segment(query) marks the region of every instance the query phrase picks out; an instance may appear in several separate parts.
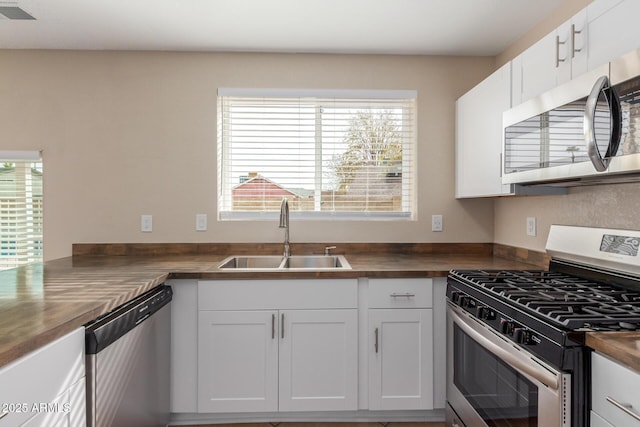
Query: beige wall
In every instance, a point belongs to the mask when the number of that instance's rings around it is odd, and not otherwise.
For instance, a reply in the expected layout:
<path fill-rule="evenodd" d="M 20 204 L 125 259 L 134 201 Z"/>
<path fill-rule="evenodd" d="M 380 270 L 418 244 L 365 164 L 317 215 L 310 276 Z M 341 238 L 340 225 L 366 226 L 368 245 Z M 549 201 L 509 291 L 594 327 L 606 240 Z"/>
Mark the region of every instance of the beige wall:
<path fill-rule="evenodd" d="M 495 201 L 494 242 L 543 251 L 551 224 L 558 224 L 602 227 L 640 229 L 640 184 L 625 184 L 572 188 L 567 195 L 559 196 L 502 198 Z M 591 2 L 591 0 L 568 0 L 555 11 L 555 13 L 535 27 L 497 57 L 496 64 L 500 65 L 508 61 Z M 526 217 L 536 217 L 538 225 L 537 237 L 526 236 Z"/>
<path fill-rule="evenodd" d="M 339 55 L 125 52 L 13 51 L 0 51 L 0 149 L 43 149 L 45 178 L 45 257 L 50 259 L 69 255 L 73 242 L 278 242 L 284 237 L 276 223 L 216 222 L 216 88 L 221 87 L 258 87 L 399 89 L 418 89 L 418 162 L 418 222 L 300 222 L 291 224 L 291 240 L 301 242 L 489 242 L 493 240 L 493 200 L 461 201 L 454 200 L 454 101 L 490 73 L 495 58 L 467 58 Z M 195 213 L 209 214 L 209 231 L 194 232 Z M 154 233 L 140 233 L 140 214 L 154 215 Z M 444 214 L 444 233 L 430 232 L 431 214 Z"/>

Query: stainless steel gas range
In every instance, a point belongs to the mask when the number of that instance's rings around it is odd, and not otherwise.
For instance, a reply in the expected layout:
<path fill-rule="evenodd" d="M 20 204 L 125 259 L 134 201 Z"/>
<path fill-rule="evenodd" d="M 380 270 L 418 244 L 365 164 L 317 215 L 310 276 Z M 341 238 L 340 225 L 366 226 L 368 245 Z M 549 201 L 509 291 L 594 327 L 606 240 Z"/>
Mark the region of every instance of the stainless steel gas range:
<path fill-rule="evenodd" d="M 640 330 L 640 231 L 560 226 L 553 225 L 550 231 L 546 249 L 551 258 L 549 270 L 486 271 L 482 270 L 451 271 L 448 278 L 447 295 L 447 426 L 482 426 L 589 426 L 590 382 L 589 349 L 584 346 L 586 331 Z"/>

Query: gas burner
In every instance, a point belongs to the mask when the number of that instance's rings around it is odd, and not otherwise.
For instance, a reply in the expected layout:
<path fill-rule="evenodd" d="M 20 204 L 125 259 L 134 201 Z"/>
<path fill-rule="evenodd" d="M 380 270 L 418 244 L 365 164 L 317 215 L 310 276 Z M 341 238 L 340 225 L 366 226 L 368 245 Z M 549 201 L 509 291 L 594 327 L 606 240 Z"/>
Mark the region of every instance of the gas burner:
<path fill-rule="evenodd" d="M 640 293 L 605 283 L 554 271 L 532 270 L 475 270 L 473 271 L 456 271 L 451 273 L 474 286 L 478 286 L 491 295 L 530 312 L 534 315 L 543 317 L 555 324 L 571 329 L 590 328 L 583 325 L 600 325 L 599 328 L 611 328 L 615 330 L 636 328 L 640 321 Z"/>

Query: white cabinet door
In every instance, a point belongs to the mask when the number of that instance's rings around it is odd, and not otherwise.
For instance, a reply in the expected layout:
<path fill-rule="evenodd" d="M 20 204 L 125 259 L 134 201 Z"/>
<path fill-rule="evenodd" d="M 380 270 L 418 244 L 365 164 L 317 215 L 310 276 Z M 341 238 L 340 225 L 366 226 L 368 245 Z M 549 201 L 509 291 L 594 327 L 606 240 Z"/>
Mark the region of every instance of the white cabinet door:
<path fill-rule="evenodd" d="M 8 406 L 0 409 L 0 427 L 10 427 L 19 426 L 29 422 L 29 426 L 67 425 L 70 419 L 76 420 L 72 427 L 86 426 L 85 405 L 85 329 L 82 327 L 0 368 L 0 402 Z"/>
<path fill-rule="evenodd" d="M 422 410 L 433 409 L 433 325 L 431 309 L 369 309 L 369 410 Z"/>
<path fill-rule="evenodd" d="M 588 41 L 589 47 L 588 64 L 589 70 L 606 63 L 628 52 L 640 47 L 640 25 L 638 25 L 638 16 L 640 16 L 640 0 L 596 0 L 586 8 L 589 22 Z"/>
<path fill-rule="evenodd" d="M 198 412 L 263 412 L 276 411 L 278 407 L 278 356 L 277 311 L 200 311 L 198 323 Z"/>
<path fill-rule="evenodd" d="M 591 355 L 592 369 L 592 411 L 614 426 L 639 427 L 640 407 L 640 373 L 620 364 L 606 356 L 594 351 Z"/>
<path fill-rule="evenodd" d="M 357 360 L 357 309 L 346 310 L 289 310 L 280 312 L 280 392 L 279 407 L 280 411 L 308 411 L 357 410 L 357 381 L 358 377 Z"/>
<path fill-rule="evenodd" d="M 556 32 L 554 31 L 541 39 L 521 54 L 521 76 L 522 74 L 521 89 L 522 93 L 521 100 L 523 102 L 532 98 L 556 86 L 557 82 L 556 53 Z"/>
<path fill-rule="evenodd" d="M 592 410 L 590 413 L 590 422 L 591 422 L 590 426 L 593 427 L 615 427 L 603 419 L 596 413 Z"/>
<path fill-rule="evenodd" d="M 457 198 L 477 197 L 501 195 L 509 193 L 509 186 L 503 186 L 501 180 L 502 124 L 502 113 L 511 107 L 511 64 L 509 63 L 499 69 L 456 101 L 456 182 L 455 186 Z"/>
<path fill-rule="evenodd" d="M 588 71 L 588 58 L 589 54 L 587 9 L 586 8 L 576 14 L 570 19 L 557 28 L 555 33 L 557 38 L 557 53 L 558 57 L 556 71 L 557 75 L 556 80 L 556 84 L 562 84 Z"/>

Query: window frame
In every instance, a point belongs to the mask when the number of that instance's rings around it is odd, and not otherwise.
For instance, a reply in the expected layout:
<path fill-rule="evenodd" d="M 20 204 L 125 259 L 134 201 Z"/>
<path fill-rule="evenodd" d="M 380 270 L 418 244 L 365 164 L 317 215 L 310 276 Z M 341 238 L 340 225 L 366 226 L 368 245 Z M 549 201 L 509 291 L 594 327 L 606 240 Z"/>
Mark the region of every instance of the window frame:
<path fill-rule="evenodd" d="M 226 164 L 230 162 L 227 151 L 224 147 L 229 146 L 228 134 L 223 127 L 224 100 L 229 97 L 236 98 L 282 98 L 294 101 L 305 99 L 299 103 L 309 103 L 318 106 L 321 101 L 329 99 L 348 100 L 355 105 L 359 102 L 365 103 L 404 100 L 407 105 L 401 108 L 408 108 L 408 114 L 402 113 L 402 129 L 409 129 L 409 138 L 402 138 L 403 150 L 401 200 L 403 211 L 370 211 L 322 210 L 318 209 L 319 200 L 315 197 L 316 209 L 303 211 L 291 210 L 290 215 L 292 219 L 317 221 L 325 220 L 368 221 L 372 220 L 387 221 L 417 221 L 417 90 L 331 90 L 283 89 L 225 88 L 219 88 L 217 100 L 217 179 L 218 184 L 217 201 L 217 220 L 222 221 L 272 221 L 278 218 L 279 212 L 270 210 L 240 210 L 224 209 L 224 205 L 229 205 L 228 200 L 232 200 L 230 193 L 236 185 L 225 181 Z M 317 180 L 314 186 L 315 195 L 319 192 Z M 227 197 L 227 203 L 222 201 Z M 320 160 L 316 157 L 316 164 Z"/>
<path fill-rule="evenodd" d="M 1 238 L 0 259 L 0 270 L 4 270 L 43 261 L 44 255 L 44 224 L 43 163 L 40 151 L 0 151 L 0 161 L 4 163 L 14 163 L 13 180 L 2 180 L 8 183 L 8 187 L 2 189 L 0 196 L 0 234 Z M 37 184 L 34 181 L 34 170 L 39 172 L 41 182 Z M 9 197 L 12 185 L 16 193 Z M 24 179 L 18 176 L 19 171 L 25 174 Z M 33 193 L 35 189 L 40 189 L 40 194 Z"/>

